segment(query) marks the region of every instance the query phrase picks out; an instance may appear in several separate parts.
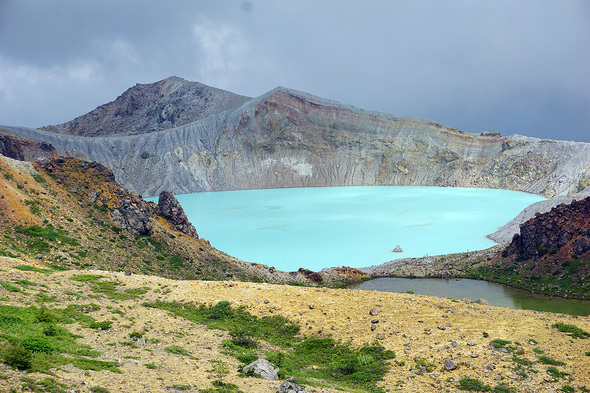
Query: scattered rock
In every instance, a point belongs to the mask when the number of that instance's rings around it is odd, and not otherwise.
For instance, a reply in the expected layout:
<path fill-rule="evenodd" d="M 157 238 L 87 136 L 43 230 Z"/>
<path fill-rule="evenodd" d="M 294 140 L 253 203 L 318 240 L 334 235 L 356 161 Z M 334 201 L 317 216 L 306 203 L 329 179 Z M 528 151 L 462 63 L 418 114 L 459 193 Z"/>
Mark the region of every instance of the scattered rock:
<path fill-rule="evenodd" d="M 471 314 L 467 311 L 465 311 L 461 314 L 464 316 L 471 316 Z"/>
<path fill-rule="evenodd" d="M 458 313 L 458 312 L 457 308 L 453 307 L 449 307 L 448 310 L 449 312 L 454 313 Z"/>
<path fill-rule="evenodd" d="M 451 360 L 447 359 L 448 360 L 445 360 L 444 366 L 447 371 L 451 371 L 457 369 L 458 366 Z"/>
<path fill-rule="evenodd" d="M 255 375 L 270 381 L 278 379 L 278 368 L 275 368 L 267 359 L 261 358 L 244 367 L 243 372 L 247 375 Z"/>
<path fill-rule="evenodd" d="M 309 307 L 309 309 L 315 309 L 315 305 L 311 304 L 307 307 Z"/>
<path fill-rule="evenodd" d="M 379 323 L 379 319 L 375 318 L 371 320 L 371 324 L 372 323 L 374 324 Z"/>
<path fill-rule="evenodd" d="M 371 331 L 373 331 L 377 329 L 377 325 L 373 323 L 371 326 Z"/>
<path fill-rule="evenodd" d="M 468 341 L 467 344 L 469 346 L 474 346 L 477 344 L 473 341 Z"/>
<path fill-rule="evenodd" d="M 278 393 L 294 393 L 305 392 L 304 388 L 290 381 L 285 381 L 279 386 L 278 391 Z"/>
<path fill-rule="evenodd" d="M 369 314 L 372 316 L 376 316 L 379 312 L 380 311 L 374 308 L 372 308 L 371 310 L 370 308 Z"/>
<path fill-rule="evenodd" d="M 476 303 L 483 305 L 487 305 L 489 304 L 485 299 L 481 299 L 481 298 L 477 300 Z"/>

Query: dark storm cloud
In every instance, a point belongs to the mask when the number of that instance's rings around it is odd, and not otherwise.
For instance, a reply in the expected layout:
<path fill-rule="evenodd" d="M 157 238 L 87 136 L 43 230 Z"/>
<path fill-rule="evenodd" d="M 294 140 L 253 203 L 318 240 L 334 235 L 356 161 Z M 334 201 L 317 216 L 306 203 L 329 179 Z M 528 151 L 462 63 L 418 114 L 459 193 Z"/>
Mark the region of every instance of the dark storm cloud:
<path fill-rule="evenodd" d="M 281 85 L 361 107 L 400 115 L 432 119 L 446 125 L 473 132 L 488 130 L 547 138 L 590 141 L 590 79 L 587 75 L 590 64 L 590 8 L 587 1 L 407 1 L 310 1 L 121 1 L 12 1 L 0 0 L 0 124 L 39 126 L 67 121 L 111 100 L 136 83 L 150 83 L 173 74 L 253 97 Z"/>

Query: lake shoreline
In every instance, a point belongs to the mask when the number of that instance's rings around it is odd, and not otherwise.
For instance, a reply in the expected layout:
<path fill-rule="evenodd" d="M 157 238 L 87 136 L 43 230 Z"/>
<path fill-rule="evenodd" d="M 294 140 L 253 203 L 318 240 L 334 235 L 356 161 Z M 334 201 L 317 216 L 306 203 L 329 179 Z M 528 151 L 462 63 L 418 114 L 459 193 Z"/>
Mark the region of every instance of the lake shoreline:
<path fill-rule="evenodd" d="M 509 277 L 502 279 L 485 276 L 481 273 L 484 268 L 493 264 L 498 259 L 501 252 L 508 244 L 504 243 L 495 245 L 487 249 L 459 253 L 430 256 L 419 258 L 403 258 L 390 261 L 382 264 L 359 268 L 357 270 L 370 275 L 372 279 L 389 277 L 394 278 L 423 278 L 442 279 L 459 278 L 480 280 L 504 285 L 508 287 L 527 291 L 534 294 L 560 298 L 580 300 L 589 300 L 588 296 L 580 296 L 576 294 L 564 296 L 551 290 L 536 290 L 513 281 Z"/>

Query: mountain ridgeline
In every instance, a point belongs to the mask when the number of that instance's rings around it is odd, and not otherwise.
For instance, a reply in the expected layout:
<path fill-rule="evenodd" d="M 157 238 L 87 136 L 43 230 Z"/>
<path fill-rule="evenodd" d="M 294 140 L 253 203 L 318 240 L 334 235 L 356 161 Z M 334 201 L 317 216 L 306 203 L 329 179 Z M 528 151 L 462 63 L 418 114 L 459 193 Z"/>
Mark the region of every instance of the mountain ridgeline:
<path fill-rule="evenodd" d="M 148 85 L 135 85 L 116 100 L 65 124 L 37 129 L 4 126 L 0 132 L 6 135 L 51 144 L 58 153 L 100 163 L 113 170 L 117 180 L 132 191 L 143 196 L 154 196 L 167 189 L 175 193 L 287 187 L 380 185 L 483 187 L 526 191 L 550 197 L 575 193 L 590 185 L 590 144 L 539 139 L 515 135 L 507 137 L 492 132 L 468 133 L 435 123 L 363 110 L 301 92 L 279 87 L 259 97 L 250 99 L 174 77 Z"/>

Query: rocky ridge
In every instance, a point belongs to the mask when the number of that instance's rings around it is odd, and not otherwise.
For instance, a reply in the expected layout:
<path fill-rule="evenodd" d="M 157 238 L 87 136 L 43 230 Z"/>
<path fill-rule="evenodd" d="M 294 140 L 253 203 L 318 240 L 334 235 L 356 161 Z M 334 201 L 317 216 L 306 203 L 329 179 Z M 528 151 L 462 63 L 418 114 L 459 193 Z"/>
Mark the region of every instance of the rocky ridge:
<path fill-rule="evenodd" d="M 100 106 L 89 113 L 62 124 L 42 127 L 43 130 L 59 133 L 82 136 L 102 136 L 142 134 L 180 126 L 238 107 L 251 98 L 242 96 L 226 91 L 207 86 L 197 82 L 190 82 L 178 77 L 170 77 L 160 81 L 149 84 L 137 84 L 126 91 L 114 101 Z"/>
<path fill-rule="evenodd" d="M 52 143 L 60 155 L 70 155 L 98 162 L 112 169 L 118 181 L 138 195 L 155 196 L 167 189 L 176 194 L 190 192 L 289 187 L 379 185 L 478 187 L 501 188 L 529 192 L 551 197 L 579 192 L 590 185 L 590 144 L 536 139 L 517 135 L 507 137 L 488 132 L 476 134 L 445 127 L 434 122 L 403 118 L 377 112 L 368 111 L 282 87 L 244 102 L 240 106 L 173 128 L 136 135 L 134 125 L 140 117 L 133 112 L 127 122 L 116 123 L 116 129 L 126 132 L 126 136 L 95 136 L 91 138 L 19 127 L 3 127 L 2 134 Z M 100 135 L 98 128 L 89 128 L 87 134 Z"/>

